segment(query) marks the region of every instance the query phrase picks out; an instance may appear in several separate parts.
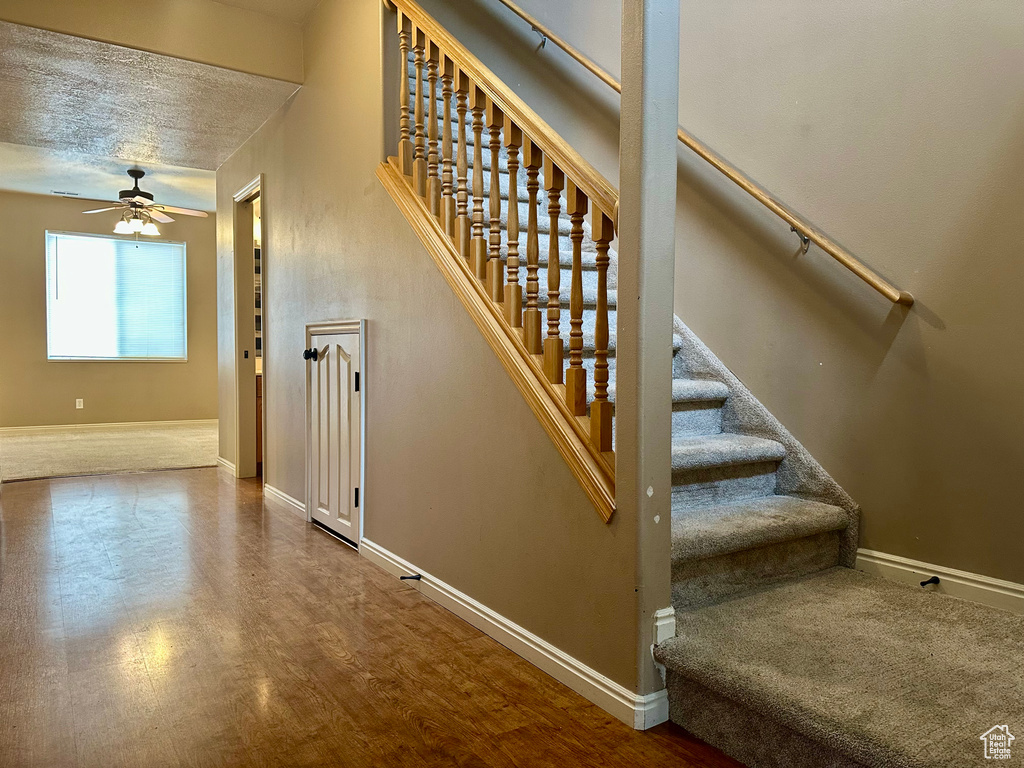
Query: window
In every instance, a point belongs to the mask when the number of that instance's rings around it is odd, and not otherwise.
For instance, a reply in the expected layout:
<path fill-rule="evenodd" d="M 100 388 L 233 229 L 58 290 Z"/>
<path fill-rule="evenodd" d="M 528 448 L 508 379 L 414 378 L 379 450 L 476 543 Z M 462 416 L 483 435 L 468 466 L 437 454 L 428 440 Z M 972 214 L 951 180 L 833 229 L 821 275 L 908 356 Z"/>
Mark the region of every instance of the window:
<path fill-rule="evenodd" d="M 186 262 L 185 244 L 81 234 L 46 232 L 47 313 L 48 359 L 56 360 L 187 360 Z"/>

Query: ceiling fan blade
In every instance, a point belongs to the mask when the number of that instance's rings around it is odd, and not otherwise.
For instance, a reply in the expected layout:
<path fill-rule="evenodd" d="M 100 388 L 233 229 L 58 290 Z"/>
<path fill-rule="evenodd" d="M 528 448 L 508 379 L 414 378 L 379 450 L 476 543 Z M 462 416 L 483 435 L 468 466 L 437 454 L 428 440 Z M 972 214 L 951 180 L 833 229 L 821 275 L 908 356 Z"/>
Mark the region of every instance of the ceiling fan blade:
<path fill-rule="evenodd" d="M 151 217 L 155 220 L 161 223 L 169 223 L 175 220 L 161 211 L 152 208 L 149 212 Z"/>
<path fill-rule="evenodd" d="M 88 214 L 92 214 L 110 211 L 117 210 L 124 206 L 119 205 L 114 206 L 84 211 L 81 213 Z"/>
<path fill-rule="evenodd" d="M 144 206 L 151 206 L 153 203 L 152 199 L 143 197 L 138 195 L 130 199 L 130 203 L 131 202 L 137 203 Z"/>
<path fill-rule="evenodd" d="M 165 205 L 157 205 L 153 208 L 171 213 L 175 213 L 183 215 L 202 217 L 206 217 L 209 215 L 206 212 L 197 210 Z"/>

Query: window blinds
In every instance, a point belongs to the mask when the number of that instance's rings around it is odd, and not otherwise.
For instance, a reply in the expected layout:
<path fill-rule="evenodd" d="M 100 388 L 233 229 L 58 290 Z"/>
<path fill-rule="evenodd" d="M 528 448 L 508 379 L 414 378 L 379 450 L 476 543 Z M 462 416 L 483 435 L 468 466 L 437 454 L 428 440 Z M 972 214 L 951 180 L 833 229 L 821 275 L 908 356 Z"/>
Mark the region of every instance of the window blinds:
<path fill-rule="evenodd" d="M 48 358 L 53 359 L 93 360 L 187 360 L 186 249 L 183 243 L 63 233 L 46 232 Z"/>

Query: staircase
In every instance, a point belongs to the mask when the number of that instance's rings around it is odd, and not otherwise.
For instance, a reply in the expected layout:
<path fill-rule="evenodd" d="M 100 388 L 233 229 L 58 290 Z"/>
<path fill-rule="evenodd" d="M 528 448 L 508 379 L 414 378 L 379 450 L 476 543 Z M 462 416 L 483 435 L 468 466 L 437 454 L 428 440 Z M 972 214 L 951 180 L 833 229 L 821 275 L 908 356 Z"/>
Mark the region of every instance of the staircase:
<path fill-rule="evenodd" d="M 996 723 L 1024 728 L 1024 618 L 873 578 L 852 570 L 856 553 L 858 506 L 677 317 L 673 336 L 672 425 L 672 601 L 676 612 L 677 636 L 655 648 L 655 659 L 666 667 L 671 719 L 748 765 L 763 768 L 849 767 L 910 768 L 980 764 L 979 736 Z M 537 162 L 539 136 L 520 127 L 454 68 L 474 68 L 483 82 L 494 78 L 453 41 L 434 30 L 440 51 L 420 34 L 415 23 L 429 20 L 413 2 L 402 0 L 399 15 L 404 62 L 403 149 L 378 172 L 522 390 L 606 520 L 614 510 L 614 431 L 592 426 L 602 408 L 613 412 L 616 389 L 616 256 L 606 222 L 613 212 L 596 184 L 588 212 L 579 171 L 584 165 L 571 155 Z M 478 204 L 478 230 L 489 239 L 474 246 L 456 216 L 458 191 L 465 191 L 467 216 Z M 567 381 L 585 370 L 585 409 L 574 406 Z M 598 237 L 580 213 L 584 212 L 601 225 Z M 523 111 L 521 121 L 547 128 Z"/>

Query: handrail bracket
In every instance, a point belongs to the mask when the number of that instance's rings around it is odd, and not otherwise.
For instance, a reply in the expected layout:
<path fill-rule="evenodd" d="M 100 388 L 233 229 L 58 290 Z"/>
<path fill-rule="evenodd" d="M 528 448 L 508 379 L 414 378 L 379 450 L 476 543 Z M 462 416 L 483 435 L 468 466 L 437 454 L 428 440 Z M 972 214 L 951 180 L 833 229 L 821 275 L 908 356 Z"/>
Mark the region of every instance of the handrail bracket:
<path fill-rule="evenodd" d="M 799 239 L 800 239 L 801 245 L 800 251 L 801 255 L 807 255 L 811 241 L 809 236 L 795 227 L 796 226 L 791 226 L 791 231 L 797 234 Z"/>

